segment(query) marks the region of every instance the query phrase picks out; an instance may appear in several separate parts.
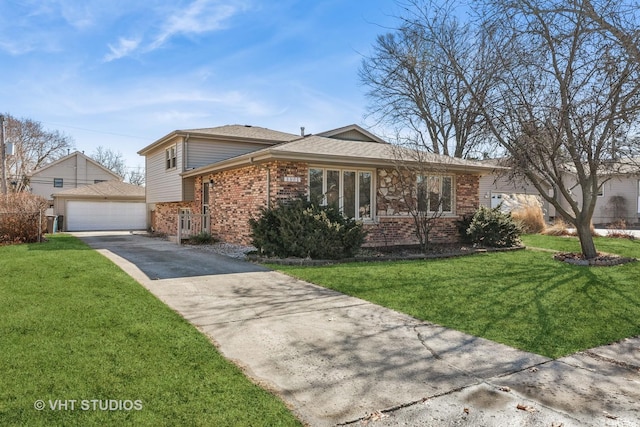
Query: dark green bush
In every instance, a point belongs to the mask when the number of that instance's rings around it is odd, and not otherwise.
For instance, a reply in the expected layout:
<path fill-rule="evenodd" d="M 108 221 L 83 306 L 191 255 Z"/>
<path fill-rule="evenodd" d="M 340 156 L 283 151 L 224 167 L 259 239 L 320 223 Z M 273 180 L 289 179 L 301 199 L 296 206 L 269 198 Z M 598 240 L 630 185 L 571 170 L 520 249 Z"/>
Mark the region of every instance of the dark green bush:
<path fill-rule="evenodd" d="M 211 244 L 216 242 L 216 240 L 209 232 L 203 231 L 195 235 L 190 236 L 189 239 L 189 243 L 191 244 L 198 245 Z"/>
<path fill-rule="evenodd" d="M 468 215 L 464 215 L 460 220 L 456 221 L 457 228 L 460 238 L 461 242 L 466 243 L 472 243 L 470 235 L 468 233 L 469 226 L 470 226 L 474 216 L 472 213 Z"/>
<path fill-rule="evenodd" d="M 260 218 L 249 220 L 252 231 L 253 244 L 262 255 L 281 257 L 295 257 L 319 259 L 338 259 L 352 256 L 361 246 L 366 235 L 361 223 L 349 218 L 345 218 L 336 208 L 321 206 L 301 198 L 281 203 L 273 209 L 262 209 Z"/>
<path fill-rule="evenodd" d="M 519 239 L 521 232 L 520 226 L 514 221 L 509 213 L 505 213 L 501 211 L 500 206 L 492 209 L 485 207 L 481 207 L 475 214 L 467 231 L 472 242 L 483 246 L 492 247 L 510 247 L 520 245 Z"/>

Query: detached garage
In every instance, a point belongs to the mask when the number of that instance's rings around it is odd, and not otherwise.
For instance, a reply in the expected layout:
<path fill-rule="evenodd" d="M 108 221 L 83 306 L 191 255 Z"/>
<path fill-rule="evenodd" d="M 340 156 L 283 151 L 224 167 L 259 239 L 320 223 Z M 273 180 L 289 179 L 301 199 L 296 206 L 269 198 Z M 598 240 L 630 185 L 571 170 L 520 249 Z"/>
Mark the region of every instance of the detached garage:
<path fill-rule="evenodd" d="M 145 189 L 142 187 L 117 181 L 106 181 L 95 184 L 68 190 L 53 194 L 54 202 L 54 212 L 58 217 L 63 216 L 62 225 L 64 231 L 98 231 L 121 230 L 141 230 L 146 229 L 146 216 Z"/>

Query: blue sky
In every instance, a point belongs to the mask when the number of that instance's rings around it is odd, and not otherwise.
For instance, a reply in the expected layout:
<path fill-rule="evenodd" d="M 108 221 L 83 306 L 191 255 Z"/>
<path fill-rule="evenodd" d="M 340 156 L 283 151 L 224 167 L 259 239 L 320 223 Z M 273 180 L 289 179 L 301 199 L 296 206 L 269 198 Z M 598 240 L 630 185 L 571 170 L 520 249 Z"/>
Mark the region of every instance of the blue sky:
<path fill-rule="evenodd" d="M 77 149 L 90 154 L 100 145 L 122 152 L 130 167 L 144 164 L 143 159 L 136 154 L 138 150 L 173 130 L 233 124 L 249 124 L 295 133 L 304 125 L 308 133 L 315 133 L 353 123 L 365 125 L 366 100 L 357 73 L 364 54 L 369 53 L 377 35 L 385 32 L 396 23 L 397 6 L 393 0 L 218 0 L 3 0 L 0 4 L 0 111 L 18 117 L 41 121 L 46 129 L 57 129 L 73 137 Z"/>

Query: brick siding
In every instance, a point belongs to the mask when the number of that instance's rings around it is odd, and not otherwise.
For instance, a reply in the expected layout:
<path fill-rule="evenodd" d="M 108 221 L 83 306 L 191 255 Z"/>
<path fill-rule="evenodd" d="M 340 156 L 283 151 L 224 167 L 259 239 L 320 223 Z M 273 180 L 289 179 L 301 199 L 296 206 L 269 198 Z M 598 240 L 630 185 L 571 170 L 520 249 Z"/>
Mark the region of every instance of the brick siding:
<path fill-rule="evenodd" d="M 175 235 L 178 208 L 190 207 L 195 214 L 201 212 L 202 194 L 202 182 L 212 180 L 209 197 L 212 236 L 229 243 L 251 244 L 249 219 L 258 217 L 261 208 L 266 207 L 268 197 L 272 206 L 279 201 L 307 194 L 308 178 L 308 164 L 299 162 L 283 162 L 279 161 L 213 173 L 195 178 L 195 201 L 191 203 L 165 203 L 156 205 L 156 221 L 155 227 L 157 231 Z M 398 172 L 392 169 L 377 169 L 376 180 L 376 221 L 363 225 L 368 232 L 366 245 L 376 246 L 414 244 L 418 242 L 412 217 L 408 215 Z M 440 217 L 431 232 L 431 241 L 437 243 L 456 242 L 459 237 L 457 232 L 456 221 L 463 215 L 473 213 L 479 205 L 479 176 L 462 174 L 455 176 L 455 215 Z M 267 181 L 271 184 L 267 190 Z"/>
<path fill-rule="evenodd" d="M 157 203 L 155 207 L 151 226 L 153 231 L 171 236 L 177 235 L 177 227 L 179 210 L 188 208 L 195 213 L 200 212 L 195 209 L 195 203 L 189 202 L 165 202 L 163 203 Z"/>

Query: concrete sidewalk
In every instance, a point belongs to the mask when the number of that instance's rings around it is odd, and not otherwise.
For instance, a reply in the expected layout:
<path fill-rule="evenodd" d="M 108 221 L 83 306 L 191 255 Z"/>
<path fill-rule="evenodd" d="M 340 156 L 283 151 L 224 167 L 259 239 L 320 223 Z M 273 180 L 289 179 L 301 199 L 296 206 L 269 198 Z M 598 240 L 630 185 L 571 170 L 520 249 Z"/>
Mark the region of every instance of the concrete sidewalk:
<path fill-rule="evenodd" d="M 280 396 L 303 422 L 314 427 L 344 424 L 386 426 L 406 425 L 443 426 L 465 425 L 474 426 L 640 426 L 640 338 L 577 354 L 555 361 L 418 320 L 382 307 L 273 272 L 252 272 L 151 280 L 135 265 L 106 248 L 99 251 L 114 261 L 159 298 L 210 337 L 224 355 L 242 367 L 248 376 Z"/>

